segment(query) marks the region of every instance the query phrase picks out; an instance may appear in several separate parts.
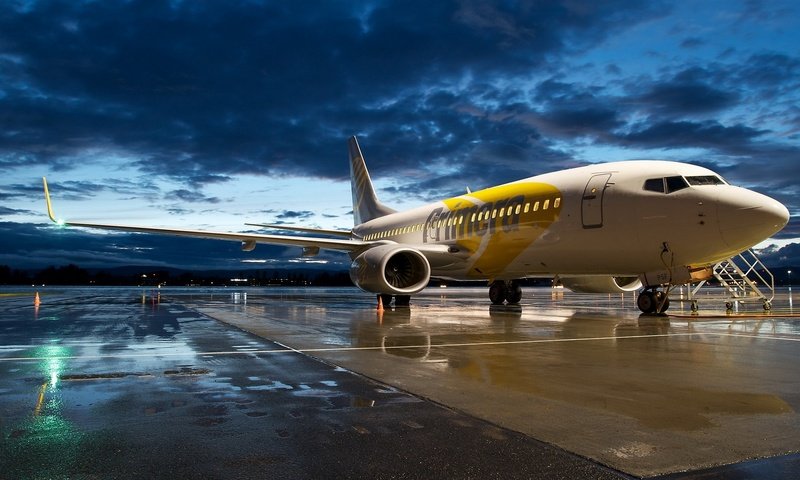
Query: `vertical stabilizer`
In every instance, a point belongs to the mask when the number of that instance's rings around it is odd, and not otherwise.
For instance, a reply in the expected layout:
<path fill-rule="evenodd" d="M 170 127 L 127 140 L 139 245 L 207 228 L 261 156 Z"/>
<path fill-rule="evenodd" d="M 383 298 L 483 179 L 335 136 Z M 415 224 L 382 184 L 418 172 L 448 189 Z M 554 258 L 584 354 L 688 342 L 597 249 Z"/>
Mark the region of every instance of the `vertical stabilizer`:
<path fill-rule="evenodd" d="M 351 181 L 351 185 L 353 200 L 353 207 L 354 223 L 356 226 L 373 219 L 395 212 L 396 211 L 385 206 L 379 202 L 371 180 L 365 164 L 363 157 L 355 135 L 348 140 L 348 144 L 350 157 Z"/>

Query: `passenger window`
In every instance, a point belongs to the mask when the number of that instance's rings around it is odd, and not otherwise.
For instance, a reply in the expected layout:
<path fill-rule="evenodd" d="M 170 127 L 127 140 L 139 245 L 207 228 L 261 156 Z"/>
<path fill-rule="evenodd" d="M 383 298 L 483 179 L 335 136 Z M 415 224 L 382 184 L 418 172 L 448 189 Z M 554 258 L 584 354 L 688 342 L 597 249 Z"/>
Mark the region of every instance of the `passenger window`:
<path fill-rule="evenodd" d="M 550 200 L 548 199 L 549 200 L 545 200 L 543 204 L 543 210 L 547 210 L 549 206 Z"/>
<path fill-rule="evenodd" d="M 644 184 L 644 190 L 656 192 L 660 193 L 664 193 L 664 178 L 655 178 L 653 179 L 647 179 Z"/>
<path fill-rule="evenodd" d="M 688 187 L 686 180 L 681 176 L 672 176 L 665 179 L 666 181 L 667 193 L 672 193 Z"/>
<path fill-rule="evenodd" d="M 559 197 L 554 200 L 553 208 L 558 208 L 560 205 L 561 198 Z"/>
<path fill-rule="evenodd" d="M 539 201 L 538 201 L 534 203 L 533 210 L 534 212 L 538 211 L 539 207 Z"/>
<path fill-rule="evenodd" d="M 519 215 L 521 210 L 521 205 L 517 205 L 514 212 L 516 214 L 514 215 Z"/>
<path fill-rule="evenodd" d="M 491 218 L 494 219 L 495 219 L 497 214 L 497 210 L 493 208 Z"/>
<path fill-rule="evenodd" d="M 530 203 L 526 203 L 524 207 L 524 213 L 529 213 L 530 209 Z"/>

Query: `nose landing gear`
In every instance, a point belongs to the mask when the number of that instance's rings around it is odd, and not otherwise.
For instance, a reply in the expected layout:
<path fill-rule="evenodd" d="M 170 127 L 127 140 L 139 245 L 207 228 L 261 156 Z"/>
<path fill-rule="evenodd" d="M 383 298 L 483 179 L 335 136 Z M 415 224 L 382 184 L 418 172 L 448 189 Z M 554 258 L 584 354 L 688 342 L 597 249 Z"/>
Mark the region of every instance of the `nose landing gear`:
<path fill-rule="evenodd" d="M 668 294 L 663 291 L 657 289 L 657 287 L 652 287 L 646 289 L 640 293 L 637 299 L 637 306 L 642 312 L 646 314 L 663 313 L 668 309 L 670 304 Z"/>

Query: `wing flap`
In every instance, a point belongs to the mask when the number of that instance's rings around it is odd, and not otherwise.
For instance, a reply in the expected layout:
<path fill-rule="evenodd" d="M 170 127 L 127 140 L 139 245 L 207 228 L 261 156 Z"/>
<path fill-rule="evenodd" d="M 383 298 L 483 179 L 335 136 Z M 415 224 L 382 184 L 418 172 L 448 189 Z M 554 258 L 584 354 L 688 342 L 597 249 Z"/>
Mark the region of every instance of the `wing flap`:
<path fill-rule="evenodd" d="M 323 235 L 327 235 L 348 238 L 352 238 L 352 231 L 324 229 L 278 224 L 268 224 L 246 223 L 244 225 L 281 230 L 294 231 L 308 233 L 315 233 Z"/>

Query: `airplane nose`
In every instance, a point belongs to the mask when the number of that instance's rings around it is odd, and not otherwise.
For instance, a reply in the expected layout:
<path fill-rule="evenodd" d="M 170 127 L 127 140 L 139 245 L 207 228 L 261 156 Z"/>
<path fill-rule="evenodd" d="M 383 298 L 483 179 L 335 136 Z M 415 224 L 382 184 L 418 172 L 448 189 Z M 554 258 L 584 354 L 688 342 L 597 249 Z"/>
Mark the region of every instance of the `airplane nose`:
<path fill-rule="evenodd" d="M 732 248 L 738 250 L 745 250 L 777 233 L 788 223 L 790 215 L 788 209 L 779 202 L 765 195 L 743 188 L 729 186 L 718 197 L 717 209 L 720 232 L 725 242 Z"/>

